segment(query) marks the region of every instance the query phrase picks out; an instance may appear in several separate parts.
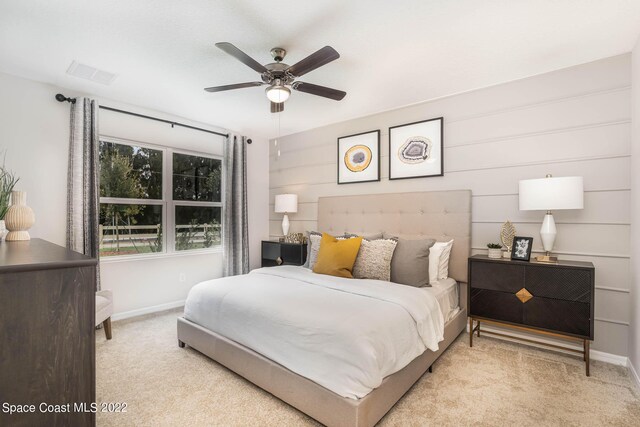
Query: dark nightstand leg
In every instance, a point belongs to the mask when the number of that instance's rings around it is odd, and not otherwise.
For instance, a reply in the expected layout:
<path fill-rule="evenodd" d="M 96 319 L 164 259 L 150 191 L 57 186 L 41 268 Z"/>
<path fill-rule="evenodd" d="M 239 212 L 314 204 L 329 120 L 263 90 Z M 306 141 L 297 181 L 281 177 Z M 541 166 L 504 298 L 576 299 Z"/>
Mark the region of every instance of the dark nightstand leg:
<path fill-rule="evenodd" d="M 477 336 L 480 337 L 480 327 L 481 323 L 478 319 L 477 324 Z"/>
<path fill-rule="evenodd" d="M 584 350 L 585 358 L 586 372 L 586 376 L 590 376 L 590 353 L 589 355 L 590 349 L 590 341 L 588 340 L 584 340 Z"/>
<path fill-rule="evenodd" d="M 473 326 L 473 318 L 469 318 L 469 343 L 470 347 L 473 347 L 473 335 L 474 331 Z"/>
<path fill-rule="evenodd" d="M 428 368 L 428 372 L 431 373 L 433 372 L 433 365 L 432 365 Z"/>

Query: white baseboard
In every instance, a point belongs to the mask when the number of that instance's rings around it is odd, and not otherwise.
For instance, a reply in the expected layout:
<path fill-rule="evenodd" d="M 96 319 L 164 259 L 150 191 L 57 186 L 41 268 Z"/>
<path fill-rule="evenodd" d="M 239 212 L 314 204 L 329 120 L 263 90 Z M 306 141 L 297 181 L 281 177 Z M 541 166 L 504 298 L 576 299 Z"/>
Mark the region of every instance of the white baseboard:
<path fill-rule="evenodd" d="M 626 367 L 629 363 L 627 357 L 604 352 L 596 350 L 590 350 L 590 356 L 591 360 L 595 360 Z M 506 331 L 509 334 L 515 337 L 532 339 L 533 334 L 524 334 L 518 331 L 505 327 L 504 329 L 495 327 L 492 325 L 482 324 L 481 329 L 481 337 L 483 330 L 502 333 Z M 541 342 L 549 344 L 557 344 L 560 342 L 568 348 L 582 351 L 582 345 L 575 345 L 569 341 L 559 340 L 551 340 L 543 336 L 535 335 L 535 339 Z M 511 342 L 527 345 L 538 348 L 549 350 L 549 347 L 542 345 L 536 345 L 535 343 L 525 342 L 500 336 L 489 335 L 491 338 L 500 339 Z M 556 351 L 576 356 L 575 353 L 554 348 L 553 351 Z M 469 326 L 467 325 L 467 334 L 469 331 Z"/>
<path fill-rule="evenodd" d="M 596 350 L 590 350 L 590 359 L 600 361 L 620 366 L 628 367 L 628 358 L 624 356 L 617 355 Z"/>
<path fill-rule="evenodd" d="M 186 300 L 182 299 L 184 300 L 180 300 L 158 305 L 143 308 L 124 312 L 116 313 L 111 316 L 111 318 L 113 321 L 126 319 L 143 315 L 162 311 L 184 306 Z"/>
<path fill-rule="evenodd" d="M 638 388 L 640 388 L 640 377 L 637 372 L 630 359 L 628 359 L 628 367 L 635 381 Z"/>

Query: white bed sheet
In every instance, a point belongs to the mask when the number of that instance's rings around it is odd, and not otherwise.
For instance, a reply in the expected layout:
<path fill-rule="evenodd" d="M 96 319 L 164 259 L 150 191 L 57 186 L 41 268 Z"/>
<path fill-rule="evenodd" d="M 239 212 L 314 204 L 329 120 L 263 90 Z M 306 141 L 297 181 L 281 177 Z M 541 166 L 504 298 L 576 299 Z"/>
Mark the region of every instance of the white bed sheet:
<path fill-rule="evenodd" d="M 356 399 L 364 396 L 380 385 L 385 377 L 399 371 L 428 348 L 436 352 L 444 333 L 444 318 L 435 295 L 439 287 L 431 291 L 375 280 L 347 279 L 317 274 L 303 267 L 281 266 L 255 270 L 246 275 L 230 277 L 203 282 L 192 288 L 185 304 L 185 318 L 251 349 L 295 372 L 344 397 Z"/>
<path fill-rule="evenodd" d="M 445 323 L 452 319 L 460 310 L 459 303 L 459 287 L 457 282 L 452 278 L 445 278 L 431 283 L 431 287 L 421 288 L 427 291 L 432 292 L 438 302 L 444 317 Z"/>

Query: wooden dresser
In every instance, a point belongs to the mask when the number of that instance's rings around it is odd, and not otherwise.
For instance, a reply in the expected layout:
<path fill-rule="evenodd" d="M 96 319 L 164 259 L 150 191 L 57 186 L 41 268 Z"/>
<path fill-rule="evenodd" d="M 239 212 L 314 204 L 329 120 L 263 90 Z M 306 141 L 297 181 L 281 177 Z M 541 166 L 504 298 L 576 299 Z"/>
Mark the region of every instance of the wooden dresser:
<path fill-rule="evenodd" d="M 0 405 L 0 426 L 95 426 L 95 413 L 91 413 L 91 405 L 95 400 L 95 272 L 97 260 L 40 239 L 22 242 L 0 242 L 0 404 L 35 405 L 35 413 L 4 413 Z M 64 412 L 47 412 L 57 410 L 69 410 Z M 84 402 L 86 411 L 80 407 Z"/>
<path fill-rule="evenodd" d="M 583 355 L 586 367 L 586 374 L 589 375 L 589 346 L 594 337 L 595 269 L 591 262 L 561 261 L 555 264 L 492 259 L 482 255 L 475 255 L 469 259 L 469 288 L 470 346 L 473 342 L 473 333 L 477 332 L 479 337 L 481 323 L 498 323 L 522 330 L 580 342 L 583 347 L 582 351 L 542 342 L 540 344 L 577 352 Z M 499 333 L 484 331 L 489 334 L 504 335 Z M 473 326 L 473 320 L 477 321 L 477 326 Z"/>

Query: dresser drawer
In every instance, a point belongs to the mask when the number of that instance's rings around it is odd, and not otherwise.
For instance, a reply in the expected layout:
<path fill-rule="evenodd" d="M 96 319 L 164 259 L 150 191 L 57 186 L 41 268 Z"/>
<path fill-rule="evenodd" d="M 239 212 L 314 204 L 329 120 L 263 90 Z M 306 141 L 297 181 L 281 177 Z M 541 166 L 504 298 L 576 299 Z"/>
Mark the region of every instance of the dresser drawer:
<path fill-rule="evenodd" d="M 471 315 L 497 320 L 505 321 L 513 323 L 521 323 L 523 316 L 523 305 L 519 299 L 512 293 L 501 292 L 483 289 L 472 288 L 470 292 L 470 299 Z"/>
<path fill-rule="evenodd" d="M 525 325 L 588 338 L 593 339 L 593 334 L 591 330 L 590 313 L 590 305 L 586 303 L 539 297 L 534 297 L 523 305 L 523 322 Z"/>
<path fill-rule="evenodd" d="M 513 264 L 509 263 L 491 262 L 476 262 L 471 263 L 470 272 L 472 284 L 473 288 L 477 288 L 511 293 L 515 293 L 522 288 L 525 275 L 525 269 L 524 265 Z"/>
<path fill-rule="evenodd" d="M 282 245 L 280 249 L 281 256 L 285 263 L 293 263 L 297 264 L 300 263 L 304 263 L 305 260 L 301 258 L 302 254 L 301 247 L 298 245 Z"/>
<path fill-rule="evenodd" d="M 270 241 L 262 241 L 262 267 L 268 267 L 280 265 L 303 265 L 306 259 L 307 251 L 307 245 L 305 244 L 290 243 Z"/>
<path fill-rule="evenodd" d="M 526 268 L 525 279 L 525 286 L 528 291 L 535 296 L 570 301 L 576 301 L 589 304 L 591 300 L 592 270 L 568 269 L 538 266 Z"/>
<path fill-rule="evenodd" d="M 277 260 L 280 256 L 280 249 L 281 247 L 279 243 L 275 242 L 262 242 L 262 258 L 269 260 Z"/>

